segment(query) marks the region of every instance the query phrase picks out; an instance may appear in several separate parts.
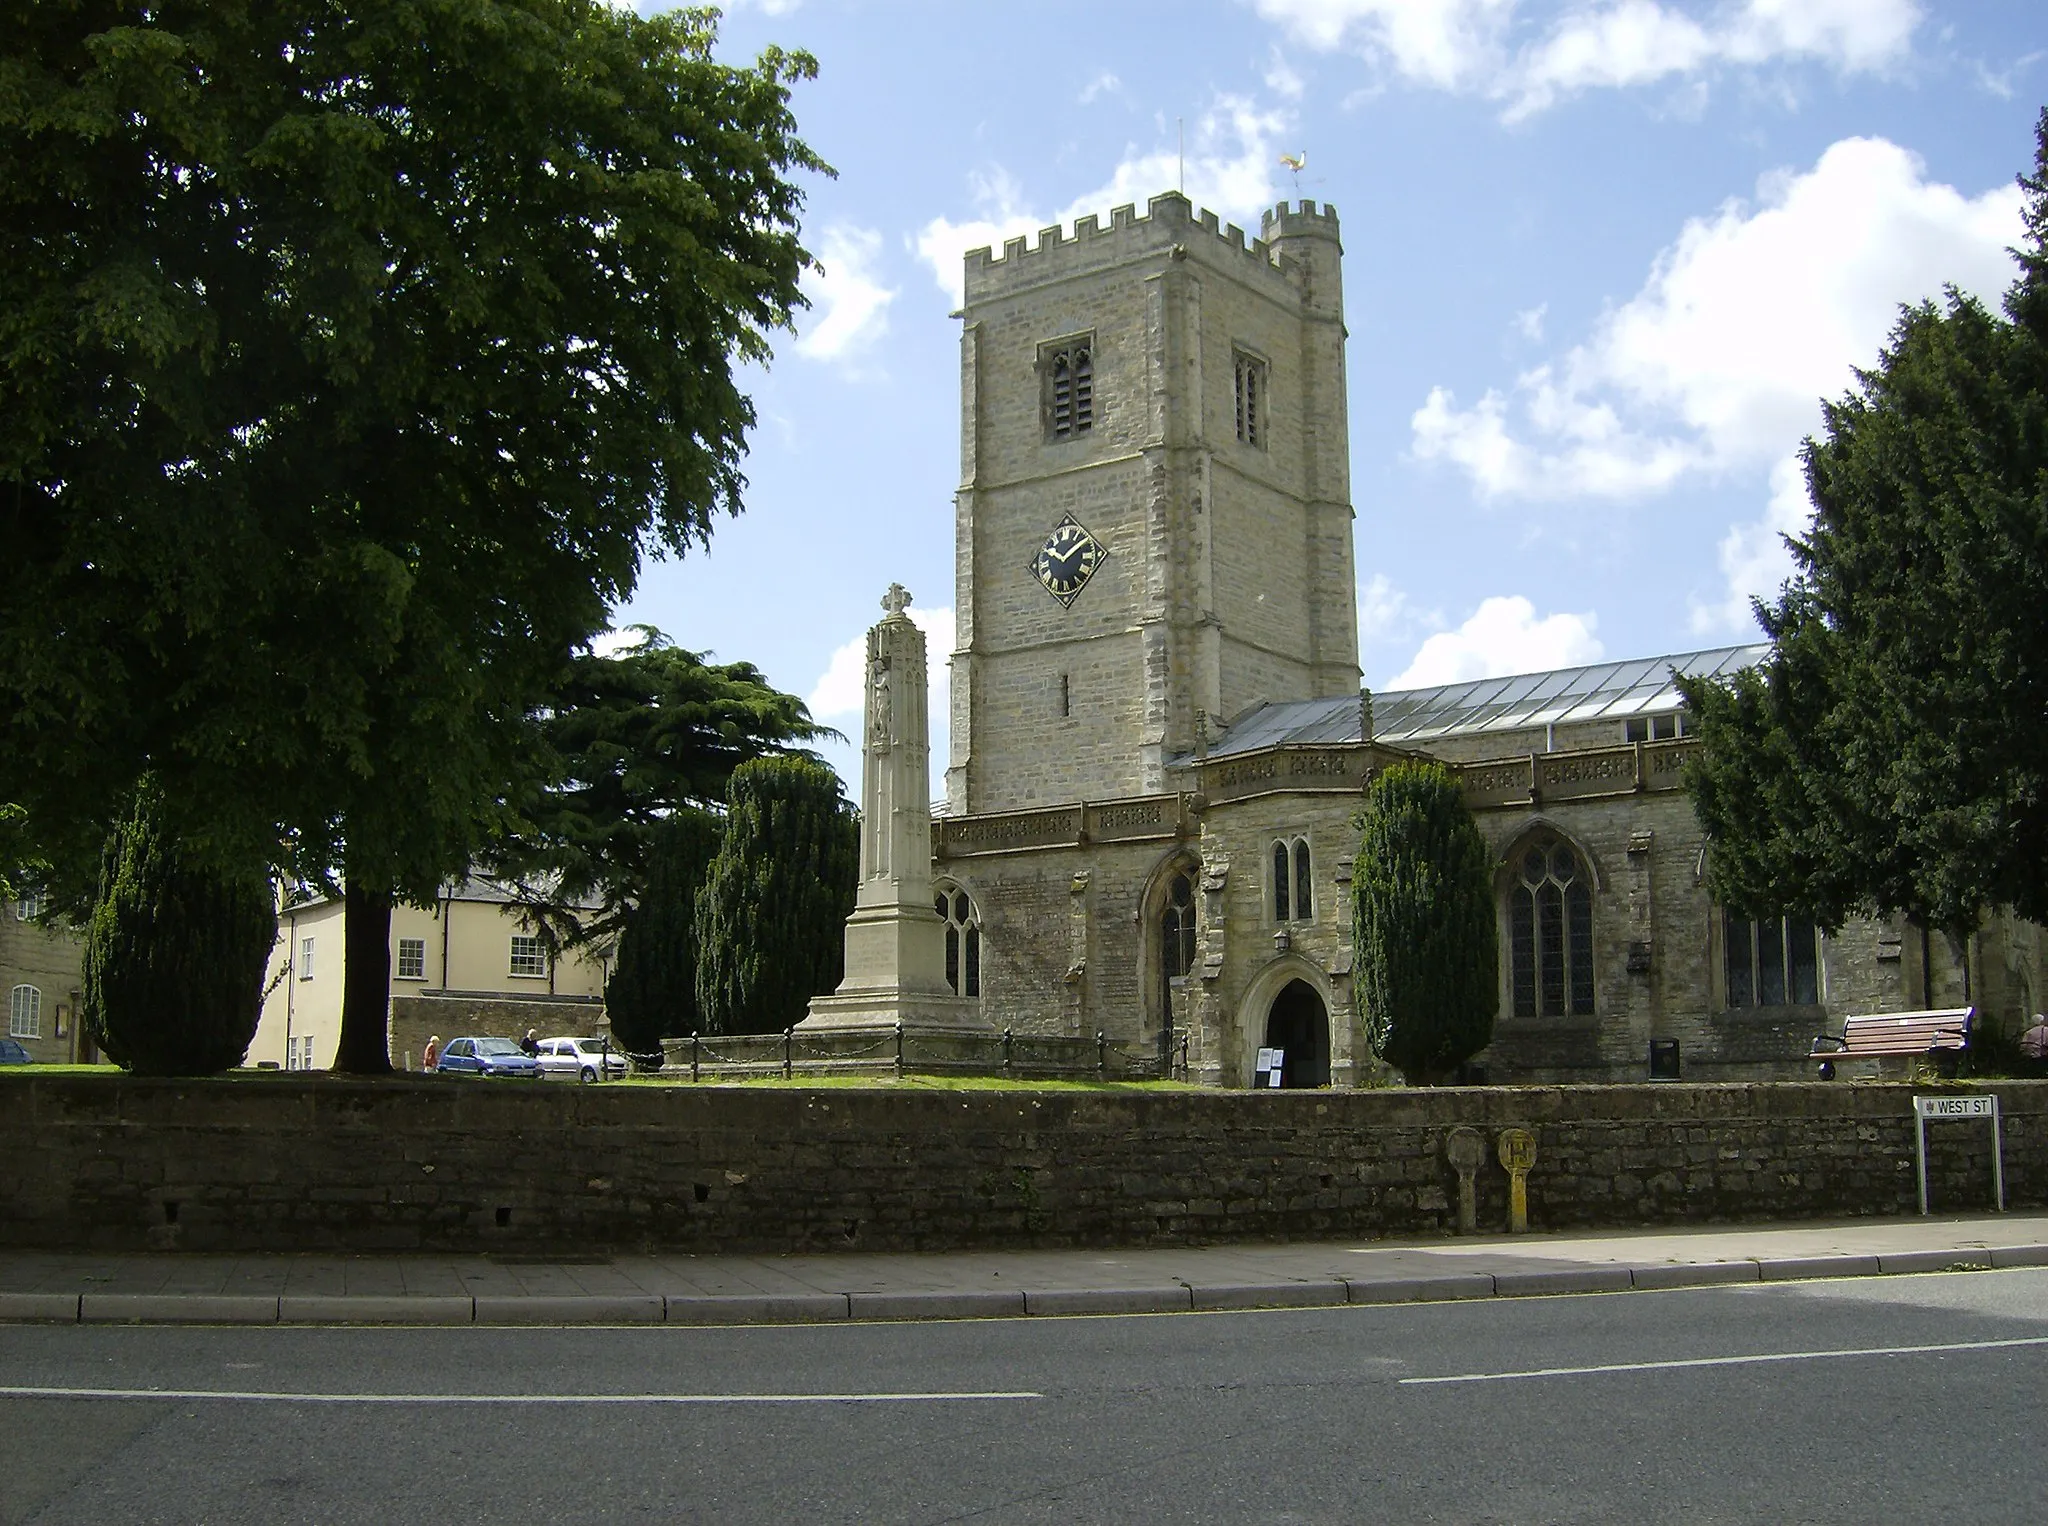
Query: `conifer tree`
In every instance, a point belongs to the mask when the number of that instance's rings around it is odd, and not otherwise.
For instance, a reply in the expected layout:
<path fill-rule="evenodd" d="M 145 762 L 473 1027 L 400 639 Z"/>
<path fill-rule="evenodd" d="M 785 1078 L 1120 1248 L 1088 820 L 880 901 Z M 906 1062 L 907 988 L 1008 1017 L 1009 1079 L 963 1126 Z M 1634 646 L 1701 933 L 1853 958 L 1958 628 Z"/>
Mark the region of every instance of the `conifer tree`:
<path fill-rule="evenodd" d="M 699 951 L 695 920 L 697 897 L 720 843 L 720 821 L 701 811 L 684 810 L 651 827 L 646 836 L 640 897 L 623 919 L 616 960 L 604 994 L 613 1040 L 641 1065 L 659 1068 L 662 1038 L 696 1033 L 700 1027 L 696 985 Z"/>
<path fill-rule="evenodd" d="M 1371 783 L 1359 821 L 1361 840 L 1354 867 L 1354 980 L 1373 1052 L 1417 1085 L 1436 1081 L 1490 1043 L 1497 1004 L 1497 937 L 1492 886 L 1493 859 L 1449 769 L 1438 763 L 1402 762 L 1389 767 Z"/>
<path fill-rule="evenodd" d="M 104 852 L 99 896 L 87 930 L 83 978 L 83 1014 L 100 1049 L 124 1068 L 144 1075 L 202 1075 L 226 1070 L 242 1062 L 260 1018 L 265 967 L 278 930 L 273 887 L 265 873 L 227 874 L 207 862 L 188 861 L 165 831 L 162 803 L 153 785 L 144 784 L 129 816 L 112 834 Z"/>
<path fill-rule="evenodd" d="M 714 1034 L 778 1032 L 803 1019 L 810 997 L 834 991 L 843 974 L 843 926 L 854 905 L 858 874 L 858 827 L 835 774 L 822 764 L 797 758 L 765 758 L 743 764 L 732 773 L 724 835 L 696 904 L 700 949 L 696 988 L 703 1032 Z"/>

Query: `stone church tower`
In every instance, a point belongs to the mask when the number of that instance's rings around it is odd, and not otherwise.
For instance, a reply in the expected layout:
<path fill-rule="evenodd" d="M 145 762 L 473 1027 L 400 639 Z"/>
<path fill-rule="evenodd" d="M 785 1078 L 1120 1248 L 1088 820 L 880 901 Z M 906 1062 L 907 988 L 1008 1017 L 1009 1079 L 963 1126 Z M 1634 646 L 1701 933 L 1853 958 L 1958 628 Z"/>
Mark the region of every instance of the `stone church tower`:
<path fill-rule="evenodd" d="M 1069 237 L 1058 228 L 966 257 L 962 366 L 963 470 L 956 524 L 957 649 L 953 655 L 948 811 L 957 816 L 1153 794 L 1169 789 L 1168 762 L 1198 749 L 1223 723 L 1262 701 L 1355 695 L 1359 689 L 1338 221 L 1311 201 L 1267 212 L 1256 241 L 1170 193 L 1152 199 L 1143 218 L 1120 206 L 1106 227 L 1082 217 Z"/>

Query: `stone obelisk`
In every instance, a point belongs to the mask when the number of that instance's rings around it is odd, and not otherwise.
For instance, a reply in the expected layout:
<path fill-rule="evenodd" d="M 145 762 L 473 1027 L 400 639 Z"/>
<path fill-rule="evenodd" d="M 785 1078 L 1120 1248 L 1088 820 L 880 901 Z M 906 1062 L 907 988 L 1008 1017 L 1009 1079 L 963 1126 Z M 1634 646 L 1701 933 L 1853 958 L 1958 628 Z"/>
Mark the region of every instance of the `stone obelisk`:
<path fill-rule="evenodd" d="M 924 635 L 905 613 L 911 595 L 893 583 L 882 601 L 886 617 L 868 631 L 863 750 L 860 879 L 855 908 L 845 927 L 845 977 L 835 993 L 813 999 L 801 1029 L 907 1027 L 943 1030 L 989 1030 L 976 1000 L 956 997 L 946 981 L 944 924 L 935 909 L 932 874 L 926 648 Z"/>

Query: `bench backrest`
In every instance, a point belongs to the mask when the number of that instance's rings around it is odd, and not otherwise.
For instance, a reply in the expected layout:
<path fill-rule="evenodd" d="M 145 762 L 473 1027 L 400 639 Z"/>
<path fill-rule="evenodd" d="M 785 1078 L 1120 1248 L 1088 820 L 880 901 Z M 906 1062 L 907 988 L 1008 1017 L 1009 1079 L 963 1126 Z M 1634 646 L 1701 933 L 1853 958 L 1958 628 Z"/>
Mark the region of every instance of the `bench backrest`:
<path fill-rule="evenodd" d="M 1974 1015 L 1974 1007 L 1966 1008 L 1849 1016 L 1844 1020 L 1842 1053 L 1916 1053 L 1939 1049 L 1965 1049 Z"/>

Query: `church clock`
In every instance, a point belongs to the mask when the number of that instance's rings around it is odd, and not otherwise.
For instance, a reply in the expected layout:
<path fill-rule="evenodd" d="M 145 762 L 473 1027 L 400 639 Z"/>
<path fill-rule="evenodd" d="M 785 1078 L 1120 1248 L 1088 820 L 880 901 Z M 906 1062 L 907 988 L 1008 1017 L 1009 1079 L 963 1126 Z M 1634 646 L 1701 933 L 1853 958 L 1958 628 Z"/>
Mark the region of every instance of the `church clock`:
<path fill-rule="evenodd" d="M 1032 570 L 1041 583 L 1063 607 L 1070 607 L 1088 583 L 1107 554 L 1106 548 L 1070 515 L 1065 515 L 1033 559 Z"/>

